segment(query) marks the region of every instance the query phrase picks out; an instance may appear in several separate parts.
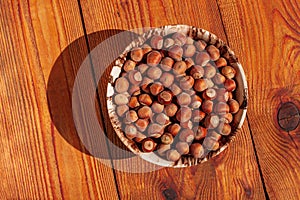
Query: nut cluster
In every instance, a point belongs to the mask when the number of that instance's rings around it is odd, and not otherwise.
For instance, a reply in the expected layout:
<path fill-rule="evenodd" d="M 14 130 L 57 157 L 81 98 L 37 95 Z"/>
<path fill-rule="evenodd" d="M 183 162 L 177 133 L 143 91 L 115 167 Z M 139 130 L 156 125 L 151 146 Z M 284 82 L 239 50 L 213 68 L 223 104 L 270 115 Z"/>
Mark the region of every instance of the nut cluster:
<path fill-rule="evenodd" d="M 239 104 L 235 99 L 235 90 L 237 86 L 235 81 L 236 71 L 222 55 L 217 47 L 202 40 L 195 40 L 191 37 L 181 33 L 174 33 L 166 36 L 154 35 L 141 46 L 133 48 L 127 55 L 120 77 L 116 80 L 114 85 L 115 93 L 113 99 L 116 106 L 116 112 L 122 125 L 122 129 L 127 138 L 134 140 L 142 152 L 155 152 L 160 156 L 170 161 L 178 161 L 182 155 L 191 155 L 196 158 L 204 158 L 209 152 L 219 150 L 221 143 L 221 138 L 225 138 L 232 133 L 232 123 L 234 116 L 239 110 Z"/>

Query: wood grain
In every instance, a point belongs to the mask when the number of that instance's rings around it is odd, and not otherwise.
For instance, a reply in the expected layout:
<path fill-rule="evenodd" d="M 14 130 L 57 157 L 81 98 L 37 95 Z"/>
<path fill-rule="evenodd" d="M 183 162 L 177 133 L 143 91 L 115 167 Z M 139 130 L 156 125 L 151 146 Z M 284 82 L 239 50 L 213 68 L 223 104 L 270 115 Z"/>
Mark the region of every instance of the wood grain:
<path fill-rule="evenodd" d="M 300 95 L 300 83 L 299 79 L 300 71 L 300 61 L 299 57 L 300 47 L 300 19 L 298 14 L 300 11 L 300 6 L 299 1 L 291 0 L 276 0 L 271 2 L 267 1 L 254 1 L 250 0 L 240 1 L 236 1 L 218 0 L 225 28 L 231 47 L 235 49 L 243 64 L 249 81 L 250 104 L 249 105 L 248 117 L 256 148 L 264 180 L 268 194 L 271 199 L 298 199 L 300 195 L 300 188 L 296 186 L 300 184 L 299 167 L 300 163 L 299 150 L 299 135 L 300 127 L 288 133 L 280 129 L 277 120 L 277 115 L 280 105 L 286 102 L 293 102 L 299 109 Z"/>
<path fill-rule="evenodd" d="M 0 195 L 2 199 L 71 199 L 78 198 L 85 199 L 89 198 L 116 199 L 117 195 L 112 168 L 100 164 L 96 159 L 79 151 L 71 145 L 70 141 L 79 145 L 80 143 L 69 115 L 71 106 L 70 101 L 61 101 L 60 95 L 65 95 L 67 91 L 71 91 L 76 72 L 82 61 L 88 53 L 85 40 L 79 40 L 71 47 L 67 45 L 84 35 L 77 1 L 0 1 L 0 43 L 1 47 L 0 90 L 0 107 L 1 111 L 0 120 L 1 135 L 0 146 L 1 157 L 0 172 L 1 178 Z M 50 114 L 49 107 L 56 110 L 61 109 L 62 117 L 59 125 L 52 122 Z M 56 92 L 57 98 L 47 102 L 47 84 L 50 78 L 54 81 L 50 92 Z M 69 137 L 69 141 L 58 131 L 65 131 Z M 60 124 L 65 124 L 65 130 L 61 129 Z M 57 67 L 53 72 L 53 64 Z M 65 48 L 64 56 L 60 57 Z M 67 100 L 71 96 L 65 96 Z M 104 179 L 106 184 L 102 184 Z"/>
<path fill-rule="evenodd" d="M 166 168 L 156 171 L 145 173 L 134 174 L 120 171 L 115 171 L 118 188 L 121 199 L 138 199 L 142 197 L 146 199 L 236 199 L 262 199 L 265 197 L 258 169 L 247 122 L 245 122 L 243 129 L 229 148 L 219 156 L 202 165 L 183 169 L 176 169 Z M 204 28 L 216 34 L 225 41 L 226 37 L 223 27 L 216 2 L 214 1 L 196 1 L 186 2 L 183 7 L 181 1 L 169 1 L 165 0 L 161 1 L 140 1 L 122 0 L 117 2 L 103 1 L 81 1 L 82 8 L 86 29 L 88 34 L 108 29 L 120 29 L 126 30 L 138 27 L 160 26 L 168 24 L 189 24 Z M 108 117 L 106 115 L 106 128 L 108 136 L 117 144 L 119 143 L 111 127 Z M 106 93 L 106 82 L 101 81 L 99 84 L 99 96 L 101 100 L 104 100 Z M 123 169 L 126 170 L 132 166 L 124 160 Z M 139 165 L 141 168 L 150 165 L 144 161 Z M 108 69 L 102 80 L 108 77 L 109 71 Z M 101 102 L 102 109 L 106 107 L 105 103 Z M 96 41 L 90 41 L 94 47 Z"/>

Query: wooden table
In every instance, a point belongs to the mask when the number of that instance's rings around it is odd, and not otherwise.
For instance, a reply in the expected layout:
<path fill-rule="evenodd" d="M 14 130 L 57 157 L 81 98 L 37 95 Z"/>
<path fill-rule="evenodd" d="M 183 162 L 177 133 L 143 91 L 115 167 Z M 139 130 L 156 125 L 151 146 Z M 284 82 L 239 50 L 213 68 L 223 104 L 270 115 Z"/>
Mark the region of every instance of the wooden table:
<path fill-rule="evenodd" d="M 292 102 L 300 109 L 300 5 L 298 0 L 285 0 L 263 1 L 245 0 L 241 1 L 231 0 L 186 1 L 178 0 L 111 0 L 52 0 L 36 1 L 30 0 L 6 1 L 2 0 L 0 4 L 0 111 L 0 128 L 1 132 L 0 147 L 0 173 L 1 177 L 0 192 L 0 199 L 22 198 L 43 199 L 231 199 L 300 199 L 300 152 L 298 147 L 300 143 L 300 127 L 288 128 L 284 131 L 279 127 L 278 120 L 288 125 L 299 118 L 299 114 L 287 110 L 284 117 L 277 117 L 278 109 L 286 102 Z M 247 118 L 240 133 L 227 150 L 217 157 L 201 165 L 182 169 L 165 168 L 148 173 L 129 173 L 116 170 L 89 154 L 78 138 L 72 118 L 71 101 L 70 93 L 79 67 L 83 60 L 92 49 L 103 40 L 121 31 L 139 27 L 156 27 L 169 24 L 186 24 L 201 27 L 214 33 L 229 44 L 238 56 L 245 70 L 249 86 L 249 106 Z M 110 137 L 114 134 L 104 112 L 99 117 L 102 125 Z M 100 92 L 98 106 L 105 107 L 105 102 L 101 100 L 106 93 Z M 100 84 L 99 88 L 105 89 L 107 85 Z"/>

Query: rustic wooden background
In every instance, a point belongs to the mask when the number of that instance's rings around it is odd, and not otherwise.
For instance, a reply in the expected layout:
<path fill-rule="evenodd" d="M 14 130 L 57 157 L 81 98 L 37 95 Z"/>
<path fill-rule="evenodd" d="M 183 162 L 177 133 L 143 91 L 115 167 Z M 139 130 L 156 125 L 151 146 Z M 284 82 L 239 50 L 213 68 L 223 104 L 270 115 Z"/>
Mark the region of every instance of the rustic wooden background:
<path fill-rule="evenodd" d="M 277 120 L 278 107 L 285 102 L 292 102 L 299 107 L 300 97 L 300 4 L 298 0 L 209 0 L 205 1 L 159 0 L 36 0 L 0 0 L 0 131 L 0 199 L 62 199 L 210 199 L 299 199 L 300 195 L 300 127 L 288 132 L 280 129 Z M 71 103 L 70 94 L 77 70 L 85 57 L 99 42 L 120 31 L 139 27 L 162 26 L 169 24 L 186 24 L 201 27 L 214 33 L 229 44 L 236 53 L 244 67 L 249 86 L 249 108 L 246 120 L 241 132 L 227 150 L 217 157 L 201 165 L 183 169 L 166 168 L 152 172 L 138 174 L 122 172 L 103 164 L 87 152 L 76 135 L 71 112 Z M 102 126 L 111 138 L 113 132 L 104 111 L 99 117 Z M 100 92 L 98 106 L 104 107 L 104 93 Z M 105 89 L 105 85 L 98 86 Z"/>

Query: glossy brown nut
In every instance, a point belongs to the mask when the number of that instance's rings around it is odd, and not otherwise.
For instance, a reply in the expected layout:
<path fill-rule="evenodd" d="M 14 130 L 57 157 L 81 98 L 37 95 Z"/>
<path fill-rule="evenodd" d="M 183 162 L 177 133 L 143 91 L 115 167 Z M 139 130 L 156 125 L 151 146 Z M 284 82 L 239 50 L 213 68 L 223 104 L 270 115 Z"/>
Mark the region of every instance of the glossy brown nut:
<path fill-rule="evenodd" d="M 204 52 L 198 52 L 194 55 L 196 55 L 195 58 L 195 64 L 202 66 L 204 66 L 210 61 L 210 57 L 208 53 Z"/>
<path fill-rule="evenodd" d="M 150 66 L 155 66 L 160 63 L 162 56 L 160 52 L 156 51 L 150 51 L 152 52 L 148 53 L 147 58 L 147 64 Z"/>
<path fill-rule="evenodd" d="M 191 103 L 191 99 L 190 95 L 184 92 L 182 93 L 181 94 L 177 96 L 177 102 L 179 106 L 186 106 L 190 104 Z"/>
<path fill-rule="evenodd" d="M 216 104 L 214 108 L 214 112 L 219 115 L 224 115 L 228 113 L 229 113 L 229 107 L 227 103 L 223 102 L 220 102 L 216 103 Z"/>
<path fill-rule="evenodd" d="M 171 149 L 171 145 L 167 144 L 169 145 L 163 144 L 159 144 L 157 148 L 157 153 L 161 156 L 165 156 L 167 151 Z"/>
<path fill-rule="evenodd" d="M 146 72 L 149 67 L 147 64 L 140 64 L 140 66 L 139 64 L 137 68 L 140 73 L 143 74 Z"/>
<path fill-rule="evenodd" d="M 139 95 L 138 99 L 140 104 L 150 106 L 152 103 L 152 97 L 151 99 L 150 95 L 146 94 L 143 94 Z"/>
<path fill-rule="evenodd" d="M 137 133 L 137 130 L 135 126 L 131 124 L 130 125 L 126 125 L 124 132 L 125 132 L 126 137 L 130 138 L 128 139 L 134 139 L 132 138 L 136 137 Z"/>
<path fill-rule="evenodd" d="M 207 64 L 204 68 L 204 76 L 209 79 L 213 78 L 216 74 L 216 69 L 213 65 L 209 64 Z"/>
<path fill-rule="evenodd" d="M 131 108 L 135 108 L 139 106 L 140 104 L 137 97 L 131 97 L 128 103 L 128 106 Z"/>
<path fill-rule="evenodd" d="M 206 137 L 207 133 L 207 129 L 201 126 L 196 126 L 198 127 L 194 127 L 193 130 L 195 136 L 195 140 L 200 140 Z"/>
<path fill-rule="evenodd" d="M 182 60 L 183 50 L 180 46 L 176 45 L 174 45 L 170 47 L 168 51 L 168 55 L 176 61 L 180 61 Z"/>
<path fill-rule="evenodd" d="M 230 92 L 235 90 L 236 88 L 236 84 L 234 80 L 230 79 L 226 79 L 225 83 L 224 84 L 224 88 L 225 86 L 226 90 Z"/>
<path fill-rule="evenodd" d="M 166 153 L 166 156 L 167 160 L 175 162 L 175 161 L 179 160 L 181 155 L 179 153 L 177 150 L 171 149 L 172 150 L 168 150 Z"/>
<path fill-rule="evenodd" d="M 176 114 L 176 119 L 180 122 L 186 122 L 190 120 L 192 116 L 192 110 L 190 108 L 186 107 L 181 107 Z"/>
<path fill-rule="evenodd" d="M 131 84 L 135 85 L 139 85 L 141 83 L 142 79 L 142 75 L 139 71 L 135 70 L 132 70 L 128 72 L 128 79 Z"/>
<path fill-rule="evenodd" d="M 186 63 L 183 61 L 177 61 L 173 66 L 174 73 L 178 75 L 179 74 L 184 74 L 187 68 Z"/>
<path fill-rule="evenodd" d="M 228 135 L 231 133 L 231 126 L 229 124 L 225 123 L 220 123 L 220 124 L 217 129 L 220 134 L 223 135 L 227 136 Z"/>
<path fill-rule="evenodd" d="M 183 77 L 180 81 L 180 83 L 179 83 L 181 88 L 184 90 L 189 90 L 193 87 L 194 83 L 194 80 L 192 76 L 187 76 Z"/>
<path fill-rule="evenodd" d="M 177 105 L 176 105 L 173 103 L 170 104 L 165 106 L 164 111 L 164 112 L 167 116 L 171 117 L 175 116 L 176 113 L 178 109 Z"/>
<path fill-rule="evenodd" d="M 128 92 L 130 94 L 128 95 L 135 96 L 136 96 L 140 94 L 141 92 L 139 85 L 131 85 Z"/>
<path fill-rule="evenodd" d="M 174 60 L 172 58 L 168 57 L 164 57 L 161 61 L 161 66 L 160 64 L 161 69 L 165 71 L 169 71 L 171 70 L 174 63 Z"/>
<path fill-rule="evenodd" d="M 140 85 L 141 89 L 142 90 L 147 93 L 150 93 L 150 86 L 153 82 L 153 80 L 147 77 L 144 77 Z"/>
<path fill-rule="evenodd" d="M 129 83 L 127 79 L 125 77 L 121 77 L 117 79 L 115 83 L 115 87 L 114 87 L 116 92 L 121 93 L 127 92 L 129 87 Z"/>
<path fill-rule="evenodd" d="M 204 75 L 204 68 L 202 66 L 198 65 L 194 65 L 191 69 L 190 71 L 190 75 L 195 79 L 199 79 L 203 77 Z"/>
<path fill-rule="evenodd" d="M 160 103 L 156 101 L 154 102 L 153 103 L 151 107 L 152 111 L 155 113 L 159 113 L 163 112 L 164 108 L 164 105 L 160 104 Z"/>
<path fill-rule="evenodd" d="M 169 125 L 167 129 L 169 133 L 171 133 L 174 137 L 178 134 L 181 129 L 181 126 L 179 124 L 175 123 L 170 125 Z"/>
<path fill-rule="evenodd" d="M 161 137 L 161 142 L 164 144 L 172 144 L 174 139 L 173 140 L 173 135 L 169 133 L 164 133 Z"/>
<path fill-rule="evenodd" d="M 194 84 L 194 88 L 193 86 L 194 90 L 196 90 L 198 92 L 202 92 L 206 89 L 208 88 L 207 81 L 206 83 L 205 79 L 196 79 Z"/>
<path fill-rule="evenodd" d="M 119 105 L 121 106 L 117 106 L 116 111 L 116 112 L 119 117 L 122 117 L 129 109 L 130 108 L 126 105 Z"/>
<path fill-rule="evenodd" d="M 206 137 L 203 142 L 203 144 L 202 144 L 204 148 L 210 151 L 216 151 L 219 147 L 219 142 L 213 139 L 214 138 Z"/>
<path fill-rule="evenodd" d="M 136 126 L 139 131 L 144 132 L 146 130 L 149 123 L 149 121 L 145 119 L 138 119 L 135 123 Z"/>
<path fill-rule="evenodd" d="M 193 122 L 191 120 L 184 122 L 180 122 L 180 126 L 183 128 L 185 128 L 192 129 L 193 127 Z"/>
<path fill-rule="evenodd" d="M 202 51 L 205 50 L 206 46 L 207 46 L 206 42 L 202 40 L 197 40 L 199 41 L 195 41 L 194 44 L 196 48 L 198 51 Z"/>
<path fill-rule="evenodd" d="M 128 104 L 129 101 L 126 95 L 124 94 L 118 94 L 114 97 L 114 101 L 116 105 L 121 105 Z"/>
<path fill-rule="evenodd" d="M 136 65 L 137 64 L 133 61 L 131 60 L 126 60 L 126 62 L 124 64 L 123 68 L 125 72 L 128 72 L 134 69 Z"/>
<path fill-rule="evenodd" d="M 174 80 L 174 75 L 173 75 L 170 73 L 164 72 L 160 78 L 161 79 L 159 79 L 161 83 L 162 83 L 164 87 L 168 88 L 173 84 Z"/>
<path fill-rule="evenodd" d="M 170 88 L 170 89 L 175 96 L 178 96 L 182 91 L 182 89 L 176 84 L 172 84 Z"/>
<path fill-rule="evenodd" d="M 179 135 L 179 139 L 180 141 L 189 143 L 193 141 L 194 139 L 194 132 L 190 129 L 182 129 L 184 130 L 180 131 Z"/>
<path fill-rule="evenodd" d="M 216 98 L 217 94 L 216 90 L 213 88 L 209 88 L 207 89 L 204 91 L 203 91 L 202 95 L 203 99 L 208 100 L 214 100 Z"/>
<path fill-rule="evenodd" d="M 161 92 L 165 89 L 164 88 L 162 84 L 157 82 L 158 83 L 153 83 L 150 87 L 150 91 L 152 95 L 156 96 Z"/>
<path fill-rule="evenodd" d="M 130 110 L 126 113 L 126 117 L 127 121 L 132 122 L 130 123 L 135 122 L 138 120 L 138 116 L 136 112 L 137 111 L 131 110 Z"/>
<path fill-rule="evenodd" d="M 152 112 L 151 108 L 147 106 L 145 106 L 141 107 L 138 111 L 138 115 L 140 119 L 141 118 L 143 119 L 152 117 Z"/>
<path fill-rule="evenodd" d="M 194 60 L 191 58 L 186 58 L 185 61 L 187 68 L 188 69 L 195 65 Z"/>
<path fill-rule="evenodd" d="M 200 108 L 200 107 L 202 103 L 202 99 L 197 95 L 193 95 L 191 99 L 191 105 L 190 105 L 192 109 L 196 109 Z"/>
<path fill-rule="evenodd" d="M 192 118 L 193 122 L 199 122 L 205 118 L 206 114 L 198 109 L 194 110 L 192 112 Z"/>
<path fill-rule="evenodd" d="M 155 49 L 162 49 L 163 43 L 163 37 L 159 35 L 154 35 L 150 40 L 150 46 Z"/>
<path fill-rule="evenodd" d="M 176 149 L 179 153 L 180 155 L 184 155 L 189 153 L 189 144 L 186 142 L 178 142 L 175 147 L 176 147 Z"/>
<path fill-rule="evenodd" d="M 206 100 L 202 102 L 202 106 L 201 107 L 203 112 L 207 113 L 205 114 L 210 114 L 213 110 L 213 101 L 210 100 Z"/>
<path fill-rule="evenodd" d="M 240 107 L 238 102 L 236 100 L 232 99 L 228 101 L 229 108 L 229 112 L 234 114 L 238 112 L 239 111 L 239 107 Z"/>
<path fill-rule="evenodd" d="M 155 143 L 151 138 L 147 138 L 143 140 L 142 143 L 142 148 L 143 152 L 153 152 L 155 149 L 157 145 L 157 143 Z"/>
<path fill-rule="evenodd" d="M 210 56 L 213 61 L 215 61 L 219 59 L 220 57 L 220 52 L 218 48 L 213 45 L 210 45 L 206 47 L 206 50 Z"/>
<path fill-rule="evenodd" d="M 146 135 L 143 134 L 139 132 L 137 132 L 137 134 L 135 138 L 134 139 L 135 142 L 140 143 L 145 139 L 147 138 Z"/>
<path fill-rule="evenodd" d="M 219 88 L 217 91 L 217 96 L 216 100 L 220 102 L 227 102 L 229 98 L 229 95 L 228 90 L 227 92 L 225 88 Z"/>
<path fill-rule="evenodd" d="M 200 143 L 195 143 L 191 145 L 190 148 L 190 152 L 194 158 L 203 158 L 204 156 L 205 151 L 203 147 Z"/>
<path fill-rule="evenodd" d="M 186 35 L 182 33 L 177 32 L 172 35 L 172 39 L 173 39 L 176 45 L 180 45 L 181 46 L 185 44 L 187 39 Z"/>
<path fill-rule="evenodd" d="M 225 58 L 221 57 L 219 59 L 215 61 L 216 66 L 219 68 L 227 65 L 227 62 Z"/>
<path fill-rule="evenodd" d="M 191 57 L 195 54 L 196 50 L 196 47 L 194 45 L 190 44 L 186 44 L 182 47 L 183 49 L 183 56 L 186 57 Z"/>
<path fill-rule="evenodd" d="M 149 125 L 148 130 L 148 136 L 157 138 L 161 136 L 163 133 L 164 129 L 162 125 L 155 123 L 153 123 Z"/>
<path fill-rule="evenodd" d="M 150 52 L 151 50 L 152 52 L 152 50 L 151 46 L 147 44 L 143 44 L 141 48 L 142 48 L 143 52 L 144 55 Z"/>
<path fill-rule="evenodd" d="M 218 116 L 219 115 L 212 114 L 208 115 L 205 119 L 204 124 L 206 128 L 211 129 L 217 128 L 219 124 L 220 120 Z"/>
<path fill-rule="evenodd" d="M 164 44 L 163 45 L 165 49 L 167 49 L 175 44 L 174 40 L 171 38 L 167 38 L 164 40 Z"/>
<path fill-rule="evenodd" d="M 155 80 L 160 78 L 162 74 L 162 71 L 159 67 L 153 66 L 149 68 L 147 72 L 147 76 L 151 79 Z"/>
<path fill-rule="evenodd" d="M 170 121 L 169 117 L 165 114 L 164 113 L 160 113 L 156 115 L 155 119 L 156 123 L 163 125 L 164 125 L 170 122 Z"/>
<path fill-rule="evenodd" d="M 173 96 L 171 92 L 169 91 L 162 91 L 158 96 L 158 102 L 164 105 L 167 105 L 171 103 L 172 101 Z"/>
<path fill-rule="evenodd" d="M 236 73 L 236 71 L 233 67 L 229 66 L 226 66 L 222 68 L 221 72 L 225 77 L 229 79 L 233 79 L 235 77 Z"/>
<path fill-rule="evenodd" d="M 140 62 L 142 60 L 144 53 L 143 55 L 143 50 L 141 48 L 137 47 L 136 47 L 132 49 L 130 53 L 130 56 L 132 60 L 136 62 Z"/>
<path fill-rule="evenodd" d="M 220 117 L 220 122 L 225 123 L 231 123 L 233 120 L 233 115 L 230 113 L 226 113 L 228 114 L 222 115 Z"/>
<path fill-rule="evenodd" d="M 217 73 L 216 74 L 212 79 L 215 84 L 219 85 L 223 85 L 224 84 L 226 79 L 225 76 L 221 75 L 223 74 Z"/>

